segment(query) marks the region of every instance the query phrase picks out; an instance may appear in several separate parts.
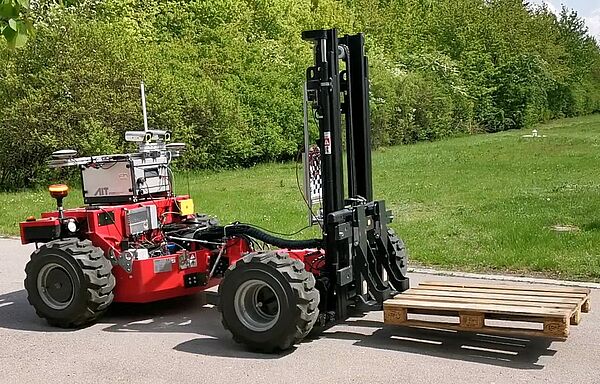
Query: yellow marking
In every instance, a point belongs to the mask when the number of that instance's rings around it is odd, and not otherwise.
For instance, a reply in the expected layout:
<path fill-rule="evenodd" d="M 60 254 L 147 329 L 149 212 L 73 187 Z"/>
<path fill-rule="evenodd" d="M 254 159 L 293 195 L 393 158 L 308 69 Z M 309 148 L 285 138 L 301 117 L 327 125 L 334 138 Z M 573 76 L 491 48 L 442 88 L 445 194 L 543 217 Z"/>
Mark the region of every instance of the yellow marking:
<path fill-rule="evenodd" d="M 194 204 L 193 199 L 185 199 L 187 200 L 183 200 L 179 201 L 180 211 L 181 215 L 190 215 L 195 213 L 194 208 Z"/>

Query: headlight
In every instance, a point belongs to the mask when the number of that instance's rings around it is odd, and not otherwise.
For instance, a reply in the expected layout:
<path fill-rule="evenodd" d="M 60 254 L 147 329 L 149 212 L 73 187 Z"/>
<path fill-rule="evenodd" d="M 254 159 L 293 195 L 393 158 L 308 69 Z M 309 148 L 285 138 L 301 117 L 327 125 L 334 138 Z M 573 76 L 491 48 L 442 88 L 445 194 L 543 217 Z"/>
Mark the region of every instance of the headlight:
<path fill-rule="evenodd" d="M 77 230 L 77 222 L 76 224 L 75 220 L 69 220 L 69 221 L 67 224 L 67 230 L 72 233 L 75 233 Z"/>

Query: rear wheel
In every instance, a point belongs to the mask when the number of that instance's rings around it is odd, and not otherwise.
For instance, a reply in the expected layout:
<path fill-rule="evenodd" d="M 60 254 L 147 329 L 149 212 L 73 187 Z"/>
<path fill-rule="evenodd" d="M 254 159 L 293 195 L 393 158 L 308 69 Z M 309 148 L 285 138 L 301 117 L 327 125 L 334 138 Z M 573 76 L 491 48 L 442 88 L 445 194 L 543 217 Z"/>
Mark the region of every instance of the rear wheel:
<path fill-rule="evenodd" d="M 25 287 L 28 293 L 28 300 L 35 309 L 38 316 L 46 319 L 49 324 L 65 328 L 75 328 L 94 321 L 103 314 L 114 298 L 112 292 L 115 285 L 115 278 L 111 273 L 112 265 L 104 256 L 103 251 L 95 246 L 88 240 L 81 241 L 77 239 L 65 239 L 51 242 L 42 246 L 33 253 L 26 267 Z"/>
<path fill-rule="evenodd" d="M 223 325 L 232 333 L 234 340 L 248 346 L 250 349 L 268 353 L 288 349 L 301 340 L 310 332 L 318 316 L 319 293 L 315 287 L 315 280 L 313 275 L 305 270 L 304 265 L 301 261 L 293 259 L 284 251 L 269 251 L 249 254 L 230 267 L 219 287 L 219 309 L 222 314 Z"/>

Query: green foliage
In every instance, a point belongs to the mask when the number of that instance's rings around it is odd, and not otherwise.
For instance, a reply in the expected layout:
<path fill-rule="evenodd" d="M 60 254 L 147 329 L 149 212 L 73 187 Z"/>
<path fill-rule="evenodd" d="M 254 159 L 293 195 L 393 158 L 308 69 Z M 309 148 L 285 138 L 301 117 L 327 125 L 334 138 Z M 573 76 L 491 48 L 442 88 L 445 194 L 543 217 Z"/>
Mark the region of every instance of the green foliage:
<path fill-rule="evenodd" d="M 187 168 L 247 167 L 257 163 L 292 159 L 302 142 L 302 85 L 305 69 L 311 62 L 310 46 L 300 39 L 301 30 L 336 27 L 343 33 L 366 32 L 371 70 L 371 118 L 375 145 L 392 145 L 478 132 L 523 128 L 555 117 L 584 115 L 600 111 L 600 50 L 578 15 L 565 9 L 558 19 L 544 7 L 531 8 L 519 0 L 414 0 L 392 1 L 368 0 L 210 0 L 84 0 L 42 1 L 0 0 L 0 27 L 10 35 L 30 18 L 36 22 L 36 37 L 19 50 L 0 50 L 0 126 L 0 190 L 34 185 L 54 176 L 44 164 L 53 150 L 71 147 L 86 155 L 126 150 L 122 132 L 142 127 L 138 87 L 141 80 L 146 82 L 150 127 L 172 130 L 176 140 L 188 143 L 190 149 L 178 165 Z M 8 41 L 10 46 L 23 45 L 25 34 Z"/>
<path fill-rule="evenodd" d="M 0 0 L 0 36 L 4 37 L 7 43 L 7 46 L 12 49 L 24 46 L 30 35 L 33 35 L 33 27 L 32 22 L 28 19 L 27 14 L 30 8 L 29 0 Z"/>
<path fill-rule="evenodd" d="M 381 66 L 374 59 L 371 72 L 372 76 L 372 125 L 378 128 L 374 131 L 375 141 L 381 145 L 390 145 L 415 142 L 421 140 L 433 140 L 468 131 L 472 112 L 472 104 L 465 92 L 452 60 L 441 54 L 436 55 L 423 55 L 406 58 L 401 65 L 391 69 Z"/>

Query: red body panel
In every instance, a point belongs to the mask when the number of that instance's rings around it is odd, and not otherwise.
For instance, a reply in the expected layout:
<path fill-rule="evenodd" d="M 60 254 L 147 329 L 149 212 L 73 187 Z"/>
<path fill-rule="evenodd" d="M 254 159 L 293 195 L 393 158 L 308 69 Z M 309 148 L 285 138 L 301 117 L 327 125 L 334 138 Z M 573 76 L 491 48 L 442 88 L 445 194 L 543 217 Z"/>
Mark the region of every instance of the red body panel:
<path fill-rule="evenodd" d="M 325 255 L 324 251 L 319 249 L 304 249 L 300 250 L 287 250 L 288 254 L 293 258 L 301 261 L 305 264 L 305 268 L 307 271 L 312 273 L 316 276 L 318 276 L 325 263 L 324 259 Z"/>
<path fill-rule="evenodd" d="M 185 269 L 180 268 L 179 257 L 184 252 L 180 251 L 168 255 L 133 261 L 133 266 L 130 274 L 118 264 L 114 266 L 113 273 L 117 281 L 114 293 L 116 302 L 144 303 L 194 294 L 219 284 L 221 278 L 212 278 L 203 285 L 190 287 L 185 286 L 186 275 L 195 274 L 204 280 L 208 277 L 211 257 L 217 257 L 217 252 L 192 244 L 190 253 L 196 257 L 197 266 Z M 79 237 L 91 240 L 94 245 L 102 249 L 107 257 L 112 251 L 117 256 L 121 251 L 121 241 L 127 239 L 125 217 L 128 210 L 150 205 L 156 205 L 159 219 L 164 223 L 172 223 L 180 220 L 180 215 L 168 213 L 179 211 L 174 201 L 187 199 L 188 195 L 174 198 L 163 198 L 131 204 L 84 207 L 64 211 L 64 217 L 75 219 L 80 227 Z M 287 250 L 291 257 L 303 261 L 308 271 L 318 275 L 323 259 L 323 251 L 311 249 L 305 250 Z M 225 246 L 224 256 L 230 265 L 236 262 L 252 249 L 244 238 L 231 238 Z M 39 227 L 54 227 L 61 224 L 57 212 L 42 213 L 42 218 L 35 221 L 28 221 L 20 223 L 23 244 L 28 242 L 23 234 L 24 228 Z M 163 241 L 160 230 L 148 231 L 143 238 L 152 242 Z M 114 219 L 106 219 L 109 214 L 114 215 Z"/>
<path fill-rule="evenodd" d="M 48 216 L 50 217 L 34 220 L 36 221 L 29 221 L 21 222 L 20 225 L 21 233 L 24 228 L 33 227 L 52 226 L 59 225 L 60 223 L 56 216 L 52 217 L 53 216 Z M 43 218 L 43 213 L 42 216 Z"/>
<path fill-rule="evenodd" d="M 44 228 L 49 228 L 47 229 L 54 228 L 60 226 L 60 221 L 55 217 L 51 217 L 45 218 L 39 220 L 22 222 L 20 224 L 20 235 L 22 244 L 27 244 L 32 242 L 27 234 L 27 230 L 37 228 L 39 229 Z"/>
<path fill-rule="evenodd" d="M 184 283 L 185 275 L 195 273 L 208 274 L 208 265 L 211 254 L 209 250 L 203 249 L 192 253 L 196 255 L 197 267 L 180 270 L 178 260 L 180 252 L 169 255 L 134 261 L 131 274 L 116 264 L 113 268 L 113 273 L 117 281 L 114 291 L 115 297 L 114 302 L 130 302 L 143 303 L 193 294 L 218 284 L 219 279 L 211 279 L 207 285 L 185 288 Z M 163 198 L 137 203 L 109 206 L 85 207 L 65 210 L 64 217 L 75 219 L 81 227 L 80 236 L 91 240 L 94 245 L 102 249 L 107 256 L 111 250 L 117 255 L 121 252 L 120 242 L 127 238 L 126 233 L 125 212 L 129 210 L 149 205 L 156 205 L 158 217 L 166 222 L 172 222 L 178 219 L 178 215 L 164 214 L 168 212 L 177 211 L 175 200 L 188 199 L 187 195 L 174 198 Z M 42 218 L 35 221 L 27 221 L 20 224 L 23 244 L 28 242 L 23 234 L 24 228 L 35 227 L 54 226 L 61 223 L 58 219 L 58 212 L 48 212 L 41 214 Z M 166 272 L 155 272 L 154 267 L 155 261 L 160 259 L 173 260 L 172 269 Z M 239 247 L 232 246 L 232 258 L 236 260 L 240 257 Z M 147 240 L 162 236 L 158 230 L 146 234 Z M 114 214 L 114 220 L 101 222 L 101 215 Z"/>
<path fill-rule="evenodd" d="M 171 214 L 163 215 L 166 212 L 172 212 L 177 210 L 174 201 L 179 200 L 187 199 L 189 196 L 180 196 L 176 198 L 158 199 L 136 203 L 111 206 L 103 206 L 85 207 L 65 210 L 64 214 L 65 218 L 75 218 L 82 226 L 82 231 L 86 238 L 90 239 L 94 245 L 103 249 L 107 253 L 111 248 L 118 253 L 120 243 L 126 236 L 125 211 L 151 205 L 156 205 L 159 219 L 164 216 L 164 222 L 172 222 Z M 110 222 L 105 225 L 101 225 L 99 216 L 106 213 L 114 214 L 114 222 Z M 42 213 L 42 218 L 57 218 L 57 212 Z M 22 225 L 27 225 L 32 222 L 26 222 Z"/>
<path fill-rule="evenodd" d="M 180 253 L 143 260 L 134 261 L 131 275 L 123 269 L 118 267 L 112 269 L 117 281 L 114 293 L 116 302 L 126 302 L 143 303 L 188 295 L 196 293 L 218 284 L 218 279 L 211 279 L 208 284 L 196 287 L 186 288 L 184 285 L 184 276 L 193 273 L 207 273 L 207 263 L 210 253 L 206 251 L 194 252 L 198 261 L 198 266 L 193 268 L 183 269 L 179 269 L 178 257 Z M 172 265 L 170 271 L 160 272 L 155 272 L 155 264 L 160 262 Z"/>

